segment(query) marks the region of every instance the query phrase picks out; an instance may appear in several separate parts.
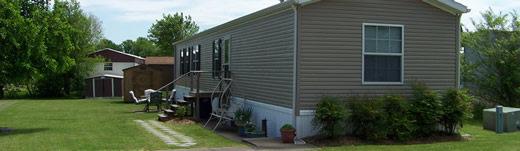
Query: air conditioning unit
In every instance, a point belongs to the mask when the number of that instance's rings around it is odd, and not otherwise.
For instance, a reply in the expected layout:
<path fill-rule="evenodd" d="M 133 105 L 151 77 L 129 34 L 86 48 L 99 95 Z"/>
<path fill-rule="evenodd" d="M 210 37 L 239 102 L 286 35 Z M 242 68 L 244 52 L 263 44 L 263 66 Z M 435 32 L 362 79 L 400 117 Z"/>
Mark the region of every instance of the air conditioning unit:
<path fill-rule="evenodd" d="M 520 108 L 503 107 L 503 127 L 504 132 L 514 132 L 520 130 Z M 489 130 L 496 131 L 496 108 L 491 108 L 487 109 L 483 109 L 483 119 L 484 129 Z"/>

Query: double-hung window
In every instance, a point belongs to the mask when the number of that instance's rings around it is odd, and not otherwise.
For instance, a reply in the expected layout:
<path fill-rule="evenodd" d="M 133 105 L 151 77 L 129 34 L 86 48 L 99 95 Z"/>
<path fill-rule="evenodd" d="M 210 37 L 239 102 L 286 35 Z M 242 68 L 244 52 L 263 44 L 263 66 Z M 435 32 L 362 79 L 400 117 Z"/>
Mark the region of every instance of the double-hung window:
<path fill-rule="evenodd" d="M 221 69 L 221 40 L 215 40 L 213 43 L 213 78 L 219 78 L 220 73 Z"/>
<path fill-rule="evenodd" d="M 104 63 L 104 71 L 112 71 L 113 69 L 113 63 L 111 62 L 106 62 L 108 63 Z"/>
<path fill-rule="evenodd" d="M 363 24 L 363 77 L 362 75 L 363 84 L 403 84 L 404 61 L 404 25 L 372 24 Z"/>
<path fill-rule="evenodd" d="M 194 70 L 199 71 L 200 69 L 200 45 L 196 45 L 198 46 L 194 46 L 192 52 L 193 53 L 192 56 L 192 67 L 191 65 L 192 70 Z"/>
<path fill-rule="evenodd" d="M 186 73 L 190 72 L 191 56 L 192 47 L 188 47 L 187 49 L 186 47 L 185 56 L 186 57 L 184 67 L 185 65 L 185 73 Z"/>
<path fill-rule="evenodd" d="M 180 49 L 180 62 L 179 60 L 180 64 L 180 74 L 183 75 L 184 73 L 184 68 L 185 70 L 184 65 L 184 58 L 185 60 L 184 53 L 184 49 Z"/>

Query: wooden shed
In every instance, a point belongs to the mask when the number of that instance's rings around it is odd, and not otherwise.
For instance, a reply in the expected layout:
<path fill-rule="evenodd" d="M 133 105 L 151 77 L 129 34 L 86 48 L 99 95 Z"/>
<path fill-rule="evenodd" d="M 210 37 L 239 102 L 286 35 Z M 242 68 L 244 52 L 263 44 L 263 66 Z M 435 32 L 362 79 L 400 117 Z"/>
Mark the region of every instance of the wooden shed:
<path fill-rule="evenodd" d="M 146 57 L 146 63 L 138 66 L 123 69 L 124 75 L 124 102 L 133 102 L 128 92 L 133 91 L 136 97 L 144 96 L 144 90 L 149 89 L 158 89 L 172 81 L 173 81 L 173 57 Z M 172 86 L 171 88 L 167 88 L 169 92 L 174 87 Z M 171 61 L 165 62 L 166 59 L 171 59 Z"/>

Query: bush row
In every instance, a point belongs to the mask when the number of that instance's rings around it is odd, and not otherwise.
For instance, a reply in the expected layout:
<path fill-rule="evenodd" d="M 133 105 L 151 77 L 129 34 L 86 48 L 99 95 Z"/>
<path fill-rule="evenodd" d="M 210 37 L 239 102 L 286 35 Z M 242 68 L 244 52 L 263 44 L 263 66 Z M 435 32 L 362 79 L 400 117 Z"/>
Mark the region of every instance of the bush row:
<path fill-rule="evenodd" d="M 458 125 L 462 126 L 463 120 L 470 118 L 471 114 L 469 105 L 474 99 L 466 94 L 466 90 L 460 90 L 452 88 L 446 90 L 442 97 L 438 92 L 427 88 L 424 84 L 419 83 L 412 85 L 413 95 L 407 102 L 402 96 L 396 95 L 387 95 L 384 97 L 372 97 L 352 98 L 347 100 L 348 105 L 343 105 L 344 99 L 336 97 L 323 96 L 320 101 L 316 106 L 316 111 L 313 123 L 314 127 L 323 135 L 330 137 L 345 134 L 346 125 L 353 125 L 353 134 L 359 135 L 363 139 L 371 140 L 392 139 L 390 140 L 404 141 L 413 138 L 434 135 L 440 131 L 451 135 L 456 133 L 456 129 Z"/>

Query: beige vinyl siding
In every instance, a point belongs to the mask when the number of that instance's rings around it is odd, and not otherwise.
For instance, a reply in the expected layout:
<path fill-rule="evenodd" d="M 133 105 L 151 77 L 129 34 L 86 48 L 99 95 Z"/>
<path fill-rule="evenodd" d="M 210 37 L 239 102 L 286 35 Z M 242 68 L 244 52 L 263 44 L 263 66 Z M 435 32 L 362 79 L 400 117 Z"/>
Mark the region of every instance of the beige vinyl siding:
<path fill-rule="evenodd" d="M 431 89 L 442 90 L 456 86 L 457 68 L 457 31 L 458 23 L 457 17 L 419 0 L 324 0 L 300 8 L 299 29 L 299 39 L 297 75 L 297 105 L 300 110 L 313 109 L 319 98 L 323 94 L 338 96 L 367 96 L 382 95 L 389 93 L 397 93 L 407 96 L 411 95 L 410 84 L 415 81 L 425 82 Z M 404 85 L 362 85 L 362 78 L 362 31 L 363 23 L 404 25 Z"/>
<path fill-rule="evenodd" d="M 212 71 L 212 60 L 213 50 L 212 41 L 219 39 L 224 40 L 224 36 L 231 36 L 231 67 L 234 83 L 233 88 L 235 95 L 240 97 L 245 96 L 249 99 L 283 107 L 292 108 L 293 46 L 293 25 L 294 15 L 292 9 L 285 9 L 284 11 L 267 16 L 232 27 L 222 30 L 200 37 L 180 43 L 175 46 L 177 50 L 190 46 L 201 45 L 201 70 L 206 71 Z M 202 75 L 201 84 L 202 90 L 213 90 L 218 81 L 212 78 L 211 73 L 206 73 Z M 176 59 L 177 71 L 177 77 L 180 72 L 179 63 L 180 59 Z M 176 85 L 188 86 L 181 80 Z M 180 56 L 178 50 L 176 56 Z"/>

